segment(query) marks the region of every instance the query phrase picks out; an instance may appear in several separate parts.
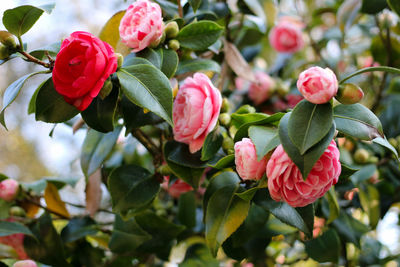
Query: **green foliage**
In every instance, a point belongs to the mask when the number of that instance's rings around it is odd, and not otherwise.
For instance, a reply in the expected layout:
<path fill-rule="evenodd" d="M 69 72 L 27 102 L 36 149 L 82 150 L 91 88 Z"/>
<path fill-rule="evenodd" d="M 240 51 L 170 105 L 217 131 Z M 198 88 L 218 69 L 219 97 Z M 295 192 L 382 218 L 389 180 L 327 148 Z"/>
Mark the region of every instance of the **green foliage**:
<path fill-rule="evenodd" d="M 205 21 L 193 22 L 187 25 L 181 29 L 177 37 L 177 39 L 182 47 L 194 50 L 205 50 L 211 45 L 216 42 L 223 32 L 223 28 L 216 23 L 211 21 Z"/>
<path fill-rule="evenodd" d="M 2 236 L 6 236 L 18 233 L 24 233 L 22 234 L 33 236 L 32 232 L 26 227 L 22 224 L 14 222 L 0 221 L 0 237 Z"/>
<path fill-rule="evenodd" d="M 337 263 L 339 259 L 340 254 L 341 246 L 340 240 L 338 235 L 334 229 L 330 229 L 322 235 L 312 240 L 305 242 L 306 250 L 310 257 L 319 262 L 332 262 Z"/>

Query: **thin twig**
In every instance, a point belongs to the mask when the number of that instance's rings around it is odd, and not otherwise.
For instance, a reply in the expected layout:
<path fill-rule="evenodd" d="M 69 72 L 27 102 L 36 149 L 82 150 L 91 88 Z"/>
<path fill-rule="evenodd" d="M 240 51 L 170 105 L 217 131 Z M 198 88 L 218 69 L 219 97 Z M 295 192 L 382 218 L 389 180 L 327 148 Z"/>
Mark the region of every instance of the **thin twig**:
<path fill-rule="evenodd" d="M 34 57 L 28 53 L 24 51 L 19 51 L 19 53 L 20 53 L 27 58 L 28 61 L 41 65 L 47 68 L 51 68 L 50 69 L 53 67 L 53 63 L 47 63 L 38 59 Z"/>
<path fill-rule="evenodd" d="M 84 208 L 87 208 L 83 205 L 72 203 L 65 201 L 64 202 L 65 204 L 78 208 L 86 209 Z M 98 209 L 99 212 L 109 213 L 111 214 L 115 214 L 111 211 L 106 209 Z"/>
<path fill-rule="evenodd" d="M 178 8 L 178 13 L 180 18 L 183 18 L 183 9 L 181 4 L 181 0 L 177 0 Z"/>

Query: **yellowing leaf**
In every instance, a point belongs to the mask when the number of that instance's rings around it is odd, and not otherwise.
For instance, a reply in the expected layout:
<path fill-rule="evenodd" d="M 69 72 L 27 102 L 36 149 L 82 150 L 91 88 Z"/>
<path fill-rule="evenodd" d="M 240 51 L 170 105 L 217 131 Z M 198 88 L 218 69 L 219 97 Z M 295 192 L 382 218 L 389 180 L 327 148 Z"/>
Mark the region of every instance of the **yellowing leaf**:
<path fill-rule="evenodd" d="M 99 38 L 103 41 L 108 43 L 115 49 L 117 49 L 117 45 L 120 39 L 119 30 L 119 28 L 120 22 L 125 13 L 125 11 L 119 11 L 111 17 L 103 27 L 99 35 Z"/>
<path fill-rule="evenodd" d="M 70 216 L 66 208 L 65 204 L 61 199 L 56 186 L 52 183 L 48 182 L 44 193 L 44 196 L 47 207 L 50 211 L 54 211 L 63 216 L 69 218 Z"/>

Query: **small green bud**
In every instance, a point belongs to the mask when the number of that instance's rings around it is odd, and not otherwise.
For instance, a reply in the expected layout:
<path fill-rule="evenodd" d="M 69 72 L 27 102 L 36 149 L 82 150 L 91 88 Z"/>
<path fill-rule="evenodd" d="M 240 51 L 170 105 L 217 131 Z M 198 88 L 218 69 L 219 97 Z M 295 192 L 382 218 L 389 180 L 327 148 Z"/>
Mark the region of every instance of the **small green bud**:
<path fill-rule="evenodd" d="M 169 41 L 168 44 L 169 48 L 175 51 L 176 51 L 180 48 L 180 44 L 178 40 L 174 39 L 173 39 Z"/>
<path fill-rule="evenodd" d="M 103 100 L 111 93 L 113 86 L 110 76 L 105 82 L 99 94 L 100 98 Z"/>
<path fill-rule="evenodd" d="M 155 48 L 159 46 L 161 42 L 162 43 L 164 40 L 165 42 L 165 35 L 163 32 L 163 35 L 159 38 L 158 39 L 153 41 L 152 43 L 151 41 L 150 48 Z"/>
<path fill-rule="evenodd" d="M 256 112 L 256 110 L 253 106 L 249 105 L 244 105 L 240 107 L 235 113 L 239 114 L 243 114 L 254 113 Z"/>
<path fill-rule="evenodd" d="M 336 97 L 337 100 L 343 104 L 353 104 L 357 103 L 362 100 L 363 96 L 364 98 L 364 93 L 362 89 L 356 85 L 351 83 L 345 83 L 347 84 L 340 85 Z"/>
<path fill-rule="evenodd" d="M 24 217 L 26 216 L 26 213 L 24 209 L 18 206 L 14 206 L 9 209 L 9 213 L 11 216 Z"/>
<path fill-rule="evenodd" d="M 222 146 L 223 150 L 228 154 L 233 154 L 234 152 L 234 143 L 232 139 L 233 138 L 231 138 L 227 136 L 223 138 Z"/>
<path fill-rule="evenodd" d="M 364 164 L 362 163 L 367 163 L 368 159 L 370 158 L 370 154 L 369 153 L 366 149 L 360 148 L 361 149 L 357 149 L 354 155 L 354 159 L 357 163 Z"/>
<path fill-rule="evenodd" d="M 170 167 L 166 164 L 161 166 L 157 169 L 157 172 L 164 176 L 166 176 L 172 174 L 172 169 L 171 171 Z"/>
<path fill-rule="evenodd" d="M 290 92 L 290 85 L 287 83 L 280 80 L 277 80 L 275 86 L 275 90 L 274 90 L 279 96 L 284 97 Z"/>
<path fill-rule="evenodd" d="M 230 108 L 230 104 L 228 99 L 224 97 L 222 100 L 221 111 L 221 113 L 228 112 L 229 112 Z"/>
<path fill-rule="evenodd" d="M 124 60 L 124 59 L 123 55 L 119 53 L 115 53 L 115 54 L 117 57 L 118 68 L 121 68 L 123 64 Z"/>
<path fill-rule="evenodd" d="M 1 44 L 0 45 L 0 60 L 2 60 L 6 59 L 10 56 L 8 48 Z"/>
<path fill-rule="evenodd" d="M 219 116 L 219 121 L 222 125 L 226 126 L 230 126 L 229 125 L 231 121 L 231 118 L 229 114 L 227 113 L 221 113 Z"/>
<path fill-rule="evenodd" d="M 174 38 L 178 35 L 179 31 L 179 27 L 176 21 L 170 21 L 166 26 L 164 31 L 166 35 L 167 38 Z"/>
<path fill-rule="evenodd" d="M 6 31 L 0 31 L 0 42 L 9 49 L 10 52 L 12 53 L 16 51 L 17 47 L 14 36 L 10 33 Z"/>

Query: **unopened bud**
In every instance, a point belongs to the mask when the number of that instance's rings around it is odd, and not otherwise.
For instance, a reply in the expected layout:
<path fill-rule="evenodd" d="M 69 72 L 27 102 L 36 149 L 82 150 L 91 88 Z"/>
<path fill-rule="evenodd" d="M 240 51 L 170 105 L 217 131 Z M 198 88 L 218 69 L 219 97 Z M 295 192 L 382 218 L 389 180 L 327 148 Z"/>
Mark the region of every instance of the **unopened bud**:
<path fill-rule="evenodd" d="M 159 38 L 150 43 L 150 48 L 155 48 L 159 46 L 159 44 L 165 41 L 165 33 L 163 33 L 163 35 Z"/>
<path fill-rule="evenodd" d="M 10 33 L 6 31 L 0 31 L 0 42 L 10 50 L 8 51 L 15 52 L 17 47 L 15 40 L 15 37 Z"/>
<path fill-rule="evenodd" d="M 8 48 L 1 44 L 0 45 L 0 60 L 2 60 L 6 59 L 10 56 Z"/>
<path fill-rule="evenodd" d="M 239 114 L 243 114 L 254 113 L 256 112 L 256 110 L 253 106 L 249 105 L 243 105 L 245 106 L 241 106 L 235 113 Z"/>
<path fill-rule="evenodd" d="M 24 209 L 18 206 L 14 206 L 10 208 L 9 211 L 10 216 L 25 217 L 26 215 L 26 213 Z"/>
<path fill-rule="evenodd" d="M 357 163 L 362 163 L 360 164 L 367 163 L 367 162 L 370 156 L 369 152 L 365 149 L 361 148 L 362 149 L 357 149 L 354 155 L 354 158 Z"/>
<path fill-rule="evenodd" d="M 123 66 L 124 59 L 123 55 L 119 53 L 114 54 L 118 57 L 117 58 L 118 68 L 121 68 L 122 64 Z"/>
<path fill-rule="evenodd" d="M 171 171 L 170 167 L 166 164 L 161 166 L 157 169 L 157 172 L 164 176 L 168 176 L 168 175 L 172 174 L 172 169 Z"/>
<path fill-rule="evenodd" d="M 219 116 L 219 121 L 222 125 L 226 126 L 230 126 L 229 125 L 231 121 L 231 118 L 229 114 L 227 113 L 221 113 Z"/>
<path fill-rule="evenodd" d="M 99 94 L 100 98 L 103 100 L 111 93 L 113 85 L 110 76 L 105 82 Z"/>
<path fill-rule="evenodd" d="M 0 182 L 0 199 L 2 199 L 9 202 L 15 200 L 17 197 L 19 190 L 19 183 L 15 180 L 11 179 L 7 179 Z"/>
<path fill-rule="evenodd" d="M 222 100 L 221 111 L 221 113 L 228 112 L 229 112 L 230 108 L 230 104 L 228 99 L 224 97 Z"/>
<path fill-rule="evenodd" d="M 167 38 L 174 38 L 178 35 L 179 31 L 179 27 L 176 21 L 172 21 L 168 23 L 165 28 L 165 33 Z"/>
<path fill-rule="evenodd" d="M 232 139 L 233 138 L 231 138 L 227 136 L 223 138 L 222 146 L 223 150 L 228 154 L 233 154 L 234 152 L 234 143 Z"/>
<path fill-rule="evenodd" d="M 173 39 L 169 41 L 168 44 L 169 48 L 175 51 L 179 49 L 180 48 L 180 44 L 178 40 L 174 39 Z"/>
<path fill-rule="evenodd" d="M 346 83 L 346 84 L 339 86 L 339 89 L 337 94 L 336 99 L 343 104 L 353 104 L 357 103 L 362 100 L 363 96 L 364 98 L 364 93 L 362 89 L 356 85 L 351 83 Z"/>

